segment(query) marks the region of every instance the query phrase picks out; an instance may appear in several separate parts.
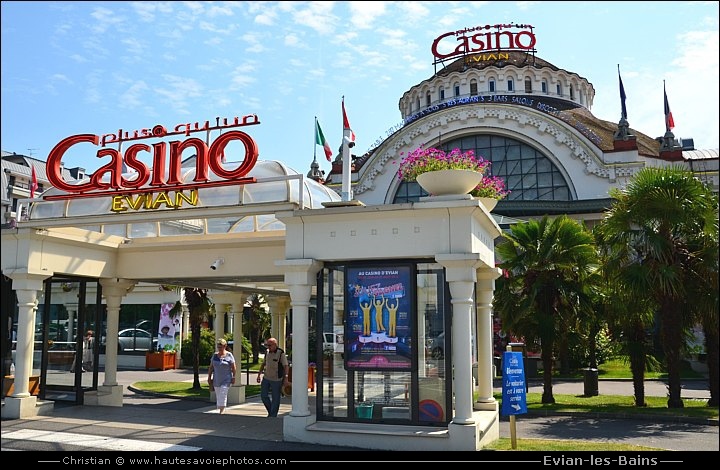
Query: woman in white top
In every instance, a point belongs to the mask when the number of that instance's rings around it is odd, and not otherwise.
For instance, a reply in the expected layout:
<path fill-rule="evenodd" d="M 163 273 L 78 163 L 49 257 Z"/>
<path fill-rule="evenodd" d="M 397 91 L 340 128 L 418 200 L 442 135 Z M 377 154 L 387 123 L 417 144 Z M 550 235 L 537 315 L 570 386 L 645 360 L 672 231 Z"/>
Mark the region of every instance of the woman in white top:
<path fill-rule="evenodd" d="M 236 362 L 232 353 L 227 350 L 227 340 L 220 338 L 217 343 L 217 347 L 218 351 L 212 356 L 208 370 L 208 382 L 211 391 L 215 390 L 216 398 L 216 406 L 221 415 L 227 405 L 227 398 L 230 386 L 235 384 L 236 368 Z"/>

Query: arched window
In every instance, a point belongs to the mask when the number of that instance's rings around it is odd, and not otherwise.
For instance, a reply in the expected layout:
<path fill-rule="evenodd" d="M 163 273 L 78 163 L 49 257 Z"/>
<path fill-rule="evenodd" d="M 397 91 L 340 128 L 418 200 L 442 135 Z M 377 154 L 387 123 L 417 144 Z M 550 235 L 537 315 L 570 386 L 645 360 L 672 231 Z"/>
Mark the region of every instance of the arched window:
<path fill-rule="evenodd" d="M 459 97 L 460 95 L 460 85 L 459 83 L 455 83 L 454 86 L 454 95 L 455 97 Z"/>
<path fill-rule="evenodd" d="M 478 93 L 478 89 L 477 80 L 473 79 L 470 82 L 470 95 L 472 96 L 476 96 Z"/>
<path fill-rule="evenodd" d="M 488 82 L 488 90 L 489 92 L 494 93 L 496 90 L 496 84 L 494 79 L 490 79 Z"/>
<path fill-rule="evenodd" d="M 511 201 L 530 200 L 565 201 L 571 200 L 570 189 L 565 178 L 553 162 L 541 152 L 528 144 L 509 137 L 487 134 L 477 134 L 448 141 L 442 145 L 442 150 L 449 151 L 457 147 L 464 151 L 472 149 L 479 156 L 491 161 L 491 175 L 503 178 L 510 193 L 506 199 Z M 399 186 L 394 198 L 393 203 L 416 202 L 421 197 L 429 195 L 415 182 L 402 182 Z"/>
<path fill-rule="evenodd" d="M 541 83 L 541 89 L 542 93 L 548 94 L 548 85 L 546 80 L 543 80 Z"/>
<path fill-rule="evenodd" d="M 431 103 L 431 96 L 430 92 L 427 92 L 426 97 L 426 107 L 429 107 Z"/>
<path fill-rule="evenodd" d="M 439 97 L 441 101 L 445 99 L 445 91 L 443 87 L 440 87 L 439 92 Z"/>
<path fill-rule="evenodd" d="M 513 79 L 508 79 L 507 82 L 507 91 L 509 92 L 513 92 L 514 90 L 514 83 Z"/>
<path fill-rule="evenodd" d="M 525 93 L 532 93 L 532 80 L 529 78 L 525 78 L 524 84 L 525 86 Z"/>

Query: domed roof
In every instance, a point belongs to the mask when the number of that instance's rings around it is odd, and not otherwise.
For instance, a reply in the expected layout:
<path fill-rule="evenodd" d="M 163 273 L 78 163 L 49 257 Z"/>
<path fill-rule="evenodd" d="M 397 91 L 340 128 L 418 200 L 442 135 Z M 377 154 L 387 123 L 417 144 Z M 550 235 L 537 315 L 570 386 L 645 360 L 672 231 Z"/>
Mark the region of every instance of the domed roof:
<path fill-rule="evenodd" d="M 440 70 L 434 75 L 444 75 L 456 71 L 464 71 L 469 68 L 482 69 L 490 67 L 496 67 L 500 68 L 508 66 L 524 67 L 528 66 L 532 66 L 536 68 L 549 68 L 555 71 L 563 70 L 558 67 L 533 54 L 516 51 L 509 51 L 499 54 L 494 51 L 485 51 L 482 55 L 483 61 L 468 61 L 463 57 L 454 60 L 454 61 Z M 468 54 L 471 56 L 476 54 Z"/>

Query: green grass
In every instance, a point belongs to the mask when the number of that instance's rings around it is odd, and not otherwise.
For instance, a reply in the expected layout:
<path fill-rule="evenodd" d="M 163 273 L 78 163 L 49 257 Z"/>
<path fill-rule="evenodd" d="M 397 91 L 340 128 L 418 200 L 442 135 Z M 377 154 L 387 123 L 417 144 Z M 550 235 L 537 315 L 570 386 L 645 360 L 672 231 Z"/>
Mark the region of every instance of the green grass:
<path fill-rule="evenodd" d="M 613 358 L 598 366 L 598 377 L 606 379 L 631 379 L 632 375 L 629 369 L 629 363 L 624 358 Z M 682 361 L 681 378 L 686 379 L 703 378 L 703 375 L 698 373 L 692 369 L 687 361 Z M 666 372 L 658 371 L 646 371 L 644 375 L 645 379 L 667 379 L 668 376 Z"/>
<path fill-rule="evenodd" d="M 632 377 L 627 360 L 623 358 L 612 358 L 598 366 L 598 376 L 602 379 L 631 379 Z M 692 369 L 687 361 L 682 361 L 681 374 L 681 379 L 696 379 L 703 378 L 703 375 L 698 373 Z M 553 378 L 572 378 L 579 379 L 583 378 L 583 370 L 574 370 L 568 375 L 561 375 L 558 370 L 553 368 Z M 667 379 L 667 373 L 662 371 L 646 371 L 644 375 L 644 379 Z M 539 368 L 538 373 L 542 376 L 542 363 L 538 363 Z"/>
<path fill-rule="evenodd" d="M 612 443 L 588 441 L 568 440 L 525 439 L 516 439 L 516 446 L 514 450 L 512 447 L 512 440 L 509 438 L 500 438 L 500 439 L 485 447 L 484 450 L 504 450 L 527 451 L 607 451 L 624 452 L 647 451 L 655 451 L 666 450 L 657 448 L 618 443 Z"/>
<path fill-rule="evenodd" d="M 188 382 L 152 381 L 143 381 L 134 383 L 131 387 L 141 390 L 153 393 L 161 394 L 181 398 L 210 399 L 210 392 L 207 383 L 201 380 L 201 386 L 200 390 L 193 389 L 192 383 Z M 245 391 L 246 396 L 252 396 L 259 395 L 260 391 L 260 385 L 247 385 Z"/>
<path fill-rule="evenodd" d="M 600 395 L 591 397 L 557 394 L 553 394 L 556 404 L 541 404 L 542 393 L 527 393 L 526 398 L 527 410 L 562 412 L 607 413 L 633 415 L 644 415 L 717 419 L 719 414 L 718 408 L 707 407 L 707 399 L 683 399 L 684 408 L 678 409 L 667 409 L 667 397 L 646 397 L 646 407 L 634 407 L 633 396 L 607 395 Z M 501 403 L 502 395 L 497 392 L 494 397 Z"/>

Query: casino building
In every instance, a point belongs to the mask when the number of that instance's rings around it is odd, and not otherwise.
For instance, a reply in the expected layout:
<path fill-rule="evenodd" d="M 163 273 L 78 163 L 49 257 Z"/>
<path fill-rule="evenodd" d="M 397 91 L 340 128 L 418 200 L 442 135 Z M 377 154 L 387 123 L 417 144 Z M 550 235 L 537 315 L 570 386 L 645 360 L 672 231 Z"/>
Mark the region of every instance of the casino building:
<path fill-rule="evenodd" d="M 129 136 L 96 136 L 112 163 L 71 185 L 61 165 L 62 150 L 52 152 L 47 163 L 48 189 L 33 201 L 13 201 L 13 208 L 32 202 L 27 218 L 2 229 L 3 299 L 16 298 L 16 305 L 3 305 L 3 323 L 12 324 L 15 391 L 3 401 L 3 417 L 23 418 L 52 411 L 47 399 L 61 392 L 86 405 L 122 406 L 122 387 L 117 384 L 119 313 L 149 286 L 182 285 L 208 288 L 216 306 L 215 333 L 242 336 L 241 311 L 249 293 L 266 294 L 273 317 L 272 335 L 282 340 L 292 333 L 292 411 L 282 419 L 285 440 L 392 450 L 478 450 L 498 438 L 499 409 L 493 394 L 493 341 L 492 296 L 496 277 L 494 243 L 511 222 L 546 215 L 569 214 L 592 225 L 610 205 L 608 190 L 621 187 L 641 169 L 675 164 L 687 167 L 718 192 L 718 149 L 695 150 L 689 141 L 680 142 L 667 127 L 658 139 L 639 132 L 622 116 L 616 124 L 592 116 L 595 89 L 588 79 L 538 58 L 532 26 L 496 25 L 443 34 L 432 44 L 436 72 L 400 96 L 399 109 L 404 124 L 364 155 L 354 156 L 347 140 L 326 177 L 315 160 L 308 175 L 297 174 L 279 162 L 257 161 L 257 147 L 244 129 L 260 121 L 244 118 L 184 128 L 157 126 Z M 396 173 L 402 156 L 421 146 L 474 151 L 492 162 L 491 173 L 504 179 L 511 194 L 490 211 L 479 201 L 465 196 L 429 196 L 417 183 L 400 181 Z M 76 325 L 92 325 L 106 337 L 103 353 L 104 379 L 59 369 L 57 358 L 82 351 Z M 168 142 L 169 155 L 154 155 L 162 171 L 140 165 L 127 153 L 145 140 Z M 309 347 L 311 331 L 343 333 L 342 351 Z M 51 324 L 66 320 L 72 310 L 76 330 L 68 334 L 68 345 L 47 341 Z M 222 131 L 211 146 L 191 136 L 195 131 Z M 244 402 L 244 385 L 231 389 L 230 404 Z M 122 141 L 133 141 L 124 155 L 109 148 Z M 63 145 L 89 145 L 73 135 Z M 120 161 L 133 164 L 129 173 L 119 174 Z M 38 397 L 30 390 L 35 376 L 40 380 Z M 145 303 L 166 302 L 152 294 Z M 75 285 L 71 300 L 63 287 Z M 235 157 L 221 162 L 222 151 Z"/>

